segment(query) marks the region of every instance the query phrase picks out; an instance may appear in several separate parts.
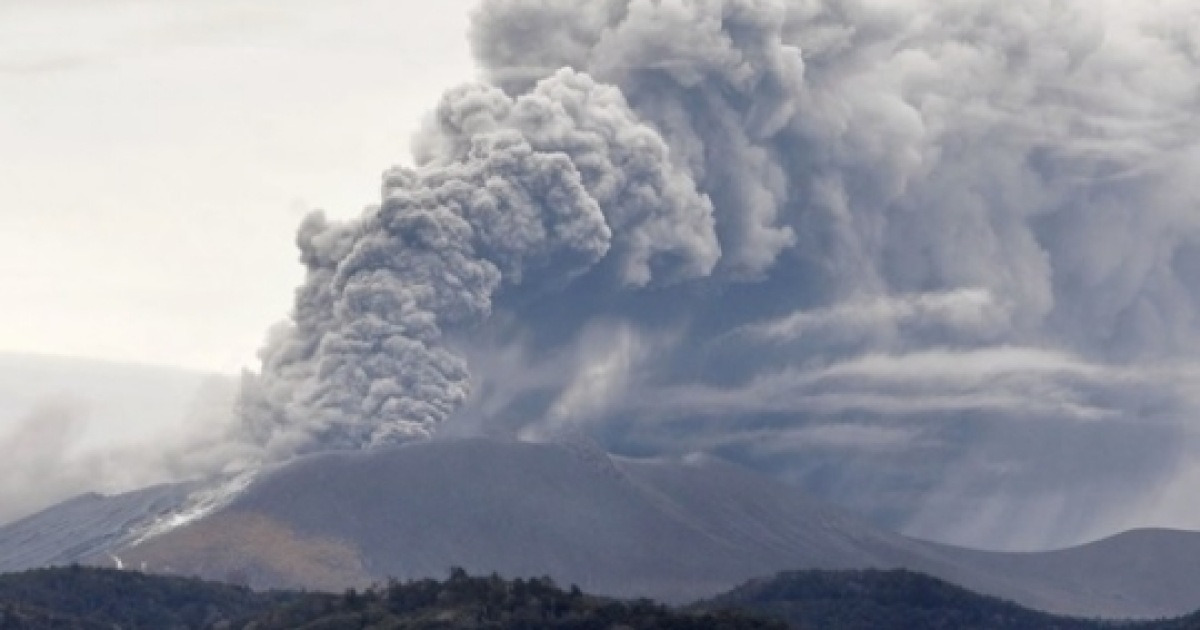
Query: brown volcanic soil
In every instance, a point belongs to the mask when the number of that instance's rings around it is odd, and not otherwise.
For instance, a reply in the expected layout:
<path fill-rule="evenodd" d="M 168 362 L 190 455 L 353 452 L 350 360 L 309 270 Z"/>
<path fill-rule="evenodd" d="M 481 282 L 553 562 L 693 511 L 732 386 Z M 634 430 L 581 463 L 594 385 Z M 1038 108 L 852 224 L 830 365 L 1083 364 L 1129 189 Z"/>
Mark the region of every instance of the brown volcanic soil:
<path fill-rule="evenodd" d="M 203 577 L 260 587 L 307 589 L 338 591 L 351 586 L 364 586 L 373 582 L 365 570 L 360 552 L 353 544 L 344 541 L 303 535 L 269 516 L 250 512 L 228 511 L 216 514 L 122 552 L 119 556 L 126 566 L 158 573 Z"/>

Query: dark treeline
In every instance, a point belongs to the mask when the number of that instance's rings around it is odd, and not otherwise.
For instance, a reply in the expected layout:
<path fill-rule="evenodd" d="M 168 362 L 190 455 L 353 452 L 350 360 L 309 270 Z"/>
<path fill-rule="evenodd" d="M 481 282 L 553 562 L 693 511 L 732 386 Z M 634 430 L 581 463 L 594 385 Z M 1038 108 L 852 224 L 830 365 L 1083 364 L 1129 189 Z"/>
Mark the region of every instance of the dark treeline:
<path fill-rule="evenodd" d="M 740 609 L 783 620 L 796 630 L 880 630 L 916 628 L 937 630 L 1200 630 L 1200 613 L 1177 619 L 1136 622 L 1065 617 L 1028 609 L 1011 602 L 973 592 L 936 578 L 905 570 L 863 570 L 859 571 L 799 571 L 782 573 L 772 578 L 752 581 L 725 594 L 694 605 L 693 609 Z"/>
<path fill-rule="evenodd" d="M 105 569 L 71 567 L 0 576 L 0 629 L 85 628 L 208 628 L 234 630 L 389 628 L 431 628 L 498 629 L 541 628 L 595 630 L 614 628 L 699 630 L 706 629 L 746 630 L 787 628 L 784 623 L 733 611 L 680 611 L 647 600 L 623 601 L 588 595 L 573 586 L 564 590 L 548 578 L 504 580 L 498 576 L 472 578 L 460 569 L 453 569 L 448 580 L 395 581 L 361 591 L 349 590 L 340 594 L 312 593 L 256 593 L 244 587 Z"/>
<path fill-rule="evenodd" d="M 475 578 L 456 568 L 446 580 L 394 581 L 363 590 L 349 590 L 343 593 L 255 592 L 246 587 L 107 569 L 67 567 L 0 576 L 0 629 L 175 629 L 266 630 L 299 628 L 308 630 L 427 628 L 506 629 L 758 629 L 887 630 L 891 629 L 1054 630 L 1200 630 L 1200 613 L 1179 619 L 1136 623 L 1066 618 L 1030 610 L 1012 603 L 977 594 L 936 579 L 907 571 L 807 571 L 783 573 L 773 578 L 754 581 L 723 595 L 679 610 L 647 600 L 625 601 L 585 594 L 575 586 L 561 587 L 547 577 L 506 580 L 496 575 Z"/>

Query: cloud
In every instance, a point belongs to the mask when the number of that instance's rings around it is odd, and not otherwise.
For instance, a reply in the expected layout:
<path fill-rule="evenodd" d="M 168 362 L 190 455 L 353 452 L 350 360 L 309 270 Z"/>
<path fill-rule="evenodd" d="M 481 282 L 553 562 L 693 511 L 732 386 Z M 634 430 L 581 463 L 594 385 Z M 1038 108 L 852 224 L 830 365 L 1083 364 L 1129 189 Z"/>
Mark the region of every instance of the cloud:
<path fill-rule="evenodd" d="M 957 332 L 983 335 L 1008 328 L 1005 309 L 985 290 L 962 289 L 946 293 L 899 296 L 876 296 L 809 311 L 800 311 L 774 320 L 747 325 L 735 330 L 733 334 L 753 341 L 770 343 L 787 342 L 811 335 L 868 335 L 878 330 L 900 326 L 944 328 L 943 335 Z"/>
<path fill-rule="evenodd" d="M 53 404 L 44 404 L 12 428 L 8 434 L 0 438 L 0 445 L 8 455 L 4 460 L 4 469 L 0 475 L 0 522 L 5 522 L 46 506 L 75 492 L 85 480 L 77 474 L 62 478 L 61 470 L 74 440 L 80 434 L 80 411 L 68 402 Z"/>
<path fill-rule="evenodd" d="M 934 445 L 922 437 L 920 429 L 913 427 L 898 427 L 848 421 L 835 424 L 817 424 L 795 428 L 751 430 L 740 433 L 733 432 L 705 446 L 710 449 L 744 446 L 762 457 L 783 456 L 787 457 L 802 456 L 805 451 L 833 451 L 879 454 L 902 450 L 910 450 Z"/>
<path fill-rule="evenodd" d="M 673 389 L 645 392 L 633 408 L 674 417 L 691 417 L 699 415 L 730 415 L 765 412 L 820 413 L 866 412 L 883 415 L 984 411 L 1004 413 L 1019 420 L 1032 417 L 1077 420 L 1112 418 L 1130 419 L 1139 414 L 1138 408 L 1114 406 L 1117 389 L 1136 391 L 1167 389 L 1162 395 L 1182 406 L 1186 390 L 1160 384 L 1137 374 L 1090 364 L 1065 355 L 1032 348 L 998 347 L 966 351 L 930 350 L 899 355 L 866 355 L 811 369 L 793 368 L 757 375 L 744 384 L 733 387 L 684 385 Z"/>
<path fill-rule="evenodd" d="M 232 463 L 245 460 L 247 449 L 227 441 L 235 387 L 227 378 L 211 377 L 200 387 L 179 426 L 168 426 L 138 437 L 96 444 L 86 436 L 91 431 L 110 429 L 113 418 L 98 419 L 90 403 L 63 395 L 48 396 L 38 400 L 27 414 L 0 432 L 0 447 L 6 455 L 0 463 L 0 524 L 21 518 L 69 498 L 88 492 L 110 494 L 128 491 L 151 485 L 196 479 L 221 472 Z"/>
<path fill-rule="evenodd" d="M 295 19 L 286 11 L 261 7 L 248 7 L 225 1 L 215 1 L 193 11 L 180 11 L 176 3 L 155 3 L 138 0 L 111 0 L 106 2 L 60 2 L 50 8 L 31 2 L 12 2 L 0 9 L 4 22 L 14 25 L 10 30 L 0 30 L 5 36 L 0 49 L 0 73 L 31 78 L 51 73 L 72 72 L 98 65 L 112 65 L 134 58 L 164 53 L 187 45 L 207 45 L 255 30 L 270 30 Z"/>

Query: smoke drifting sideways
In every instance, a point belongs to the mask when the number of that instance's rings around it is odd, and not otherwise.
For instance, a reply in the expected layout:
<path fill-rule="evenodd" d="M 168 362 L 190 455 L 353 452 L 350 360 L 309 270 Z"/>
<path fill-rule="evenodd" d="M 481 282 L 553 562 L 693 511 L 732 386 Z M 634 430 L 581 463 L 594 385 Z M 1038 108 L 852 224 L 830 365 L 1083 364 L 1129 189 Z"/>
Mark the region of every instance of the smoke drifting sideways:
<path fill-rule="evenodd" d="M 1197 315 L 1200 297 L 1200 7 L 1191 2 L 850 0 L 488 0 L 475 11 L 471 40 L 486 81 L 448 92 L 415 142 L 416 166 L 386 172 L 380 205 L 345 223 L 310 215 L 297 236 L 307 274 L 290 321 L 274 332 L 262 354 L 262 370 L 243 379 L 238 439 L 268 461 L 319 450 L 367 448 L 457 432 L 543 437 L 580 427 L 616 451 L 642 455 L 713 451 L 778 475 L 915 535 L 1000 549 L 1063 544 L 1168 517 L 1149 490 L 1195 477 Z M 1177 524 L 1200 526 L 1200 514 L 1172 514 Z"/>
<path fill-rule="evenodd" d="M 21 357 L 22 373 L 53 378 L 56 374 L 87 381 L 91 387 L 80 387 L 70 394 L 62 390 L 34 397 L 21 415 L 0 424 L 0 452 L 6 453 L 0 464 L 0 525 L 4 525 L 83 493 L 123 493 L 158 484 L 192 480 L 218 471 L 230 463 L 230 458 L 246 452 L 246 447 L 231 448 L 228 439 L 230 412 L 236 393 L 236 381 L 218 375 L 191 378 L 185 373 L 168 372 L 156 379 L 154 370 L 129 370 L 107 364 L 91 365 L 81 362 L 85 369 L 70 370 L 71 361 L 52 361 L 50 369 L 27 369 L 24 365 L 29 359 Z M 172 382 L 199 385 L 180 417 L 157 431 L 130 435 L 114 440 L 111 430 L 117 422 L 136 422 L 129 408 L 145 409 L 145 416 L 161 423 L 180 401 L 169 391 Z M 138 391 L 155 387 L 165 400 L 155 400 L 154 394 L 137 396 Z M 109 439 L 97 444 L 96 431 L 106 432 Z M 11 370 L 3 376 L 12 378 Z"/>

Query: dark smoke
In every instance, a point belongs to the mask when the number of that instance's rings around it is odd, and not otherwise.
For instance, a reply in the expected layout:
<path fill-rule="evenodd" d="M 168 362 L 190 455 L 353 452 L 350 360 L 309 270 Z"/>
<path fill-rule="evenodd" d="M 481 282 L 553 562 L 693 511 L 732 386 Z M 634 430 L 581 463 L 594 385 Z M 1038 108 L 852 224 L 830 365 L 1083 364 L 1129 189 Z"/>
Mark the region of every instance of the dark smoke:
<path fill-rule="evenodd" d="M 560 290 L 582 274 L 604 275 L 615 289 L 644 287 L 652 282 L 681 281 L 708 274 L 719 257 L 710 204 L 684 169 L 671 166 L 665 142 L 651 127 L 639 121 L 616 88 L 597 83 L 586 75 L 564 69 L 537 83 L 530 91 L 512 98 L 490 86 L 468 86 L 446 94 L 422 143 L 417 169 L 396 168 L 385 176 L 382 204 L 349 224 L 330 224 L 318 213 L 307 218 L 298 239 L 309 280 L 298 292 L 294 321 L 263 351 L 263 373 L 247 382 L 244 404 L 249 434 L 270 451 L 296 452 L 312 448 L 362 448 L 426 437 L 469 397 L 468 363 L 446 345 L 446 332 L 479 324 L 493 312 L 493 297 L 506 290 Z"/>
<path fill-rule="evenodd" d="M 242 399 L 245 438 L 273 458 L 319 449 L 364 448 L 458 431 L 533 437 L 582 426 L 611 448 L 634 455 L 710 451 L 747 462 L 917 534 L 993 547 L 1068 543 L 1124 525 L 1110 511 L 1189 468 L 1200 294 L 1200 5 L 1188 2 L 753 0 L 487 0 L 476 13 L 471 41 L 488 82 L 447 93 L 416 145 L 417 167 L 387 173 L 381 203 L 347 224 L 310 216 L 297 239 L 308 274 L 291 319 L 264 349 L 262 373 L 246 377 Z"/>

